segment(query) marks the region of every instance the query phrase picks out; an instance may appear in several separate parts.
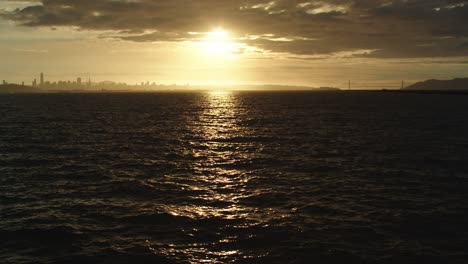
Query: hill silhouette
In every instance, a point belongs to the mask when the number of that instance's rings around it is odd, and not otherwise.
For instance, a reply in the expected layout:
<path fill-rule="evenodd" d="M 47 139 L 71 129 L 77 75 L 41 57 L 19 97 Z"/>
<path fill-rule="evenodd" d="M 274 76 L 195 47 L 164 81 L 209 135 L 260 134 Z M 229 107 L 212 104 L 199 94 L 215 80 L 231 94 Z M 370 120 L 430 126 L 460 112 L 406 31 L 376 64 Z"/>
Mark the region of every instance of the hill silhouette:
<path fill-rule="evenodd" d="M 434 79 L 428 80 L 421 82 L 416 83 L 405 88 L 404 89 L 404 90 L 421 91 L 437 91 L 460 90 L 468 90 L 468 78 L 455 78 L 457 79 L 449 80 L 436 80 Z"/>

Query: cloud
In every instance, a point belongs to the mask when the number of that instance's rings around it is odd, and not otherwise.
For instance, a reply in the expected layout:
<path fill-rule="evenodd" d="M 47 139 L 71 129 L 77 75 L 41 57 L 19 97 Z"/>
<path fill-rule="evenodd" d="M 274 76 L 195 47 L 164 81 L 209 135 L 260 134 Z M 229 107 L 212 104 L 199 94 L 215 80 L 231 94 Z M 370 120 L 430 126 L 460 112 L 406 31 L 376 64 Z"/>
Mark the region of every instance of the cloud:
<path fill-rule="evenodd" d="M 177 0 L 163 1 L 143 0 L 42 0 L 20 9 L 1 13 L 2 17 L 16 22 L 20 25 L 31 27 L 72 27 L 82 30 L 111 31 L 115 32 L 112 37 L 134 42 L 175 41 L 196 40 L 197 36 L 188 32 L 206 32 L 218 27 L 224 27 L 239 41 L 268 51 L 287 53 L 294 55 L 325 56 L 335 54 L 349 54 L 356 57 L 393 58 L 451 57 L 468 55 L 468 0 L 324 0 L 315 1 L 309 0 Z"/>

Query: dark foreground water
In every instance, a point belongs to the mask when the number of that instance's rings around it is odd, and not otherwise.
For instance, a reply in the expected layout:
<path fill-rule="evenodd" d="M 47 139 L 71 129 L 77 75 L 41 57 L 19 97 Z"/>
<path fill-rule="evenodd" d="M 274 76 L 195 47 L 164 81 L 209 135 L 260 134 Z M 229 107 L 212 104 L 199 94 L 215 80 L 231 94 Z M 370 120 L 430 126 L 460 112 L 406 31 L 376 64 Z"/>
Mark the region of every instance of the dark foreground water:
<path fill-rule="evenodd" d="M 468 263 L 468 96 L 336 92 L 326 93 L 302 92 L 278 93 L 244 93 L 66 94 L 0 95 L 0 263 L 217 263 L 236 262 L 259 263 Z"/>

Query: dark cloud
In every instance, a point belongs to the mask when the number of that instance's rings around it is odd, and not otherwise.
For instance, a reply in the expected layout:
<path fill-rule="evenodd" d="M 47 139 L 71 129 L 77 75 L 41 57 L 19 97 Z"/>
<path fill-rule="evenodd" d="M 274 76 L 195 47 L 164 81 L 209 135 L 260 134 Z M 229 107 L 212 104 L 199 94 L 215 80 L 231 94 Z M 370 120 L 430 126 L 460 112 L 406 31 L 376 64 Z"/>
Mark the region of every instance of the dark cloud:
<path fill-rule="evenodd" d="M 79 29 L 94 30 L 111 30 L 117 33 L 113 36 L 129 41 L 177 41 L 190 40 L 198 37 L 188 32 L 205 32 L 217 27 L 224 27 L 243 42 L 269 51 L 284 52 L 299 55 L 317 55 L 343 53 L 358 56 L 389 58 L 424 57 L 448 57 L 468 55 L 468 26 L 468 1 L 456 0 L 326 0 L 319 1 L 295 0 L 163 0 L 41 0 L 37 4 L 2 15 L 25 26 L 40 27 L 72 26 Z"/>

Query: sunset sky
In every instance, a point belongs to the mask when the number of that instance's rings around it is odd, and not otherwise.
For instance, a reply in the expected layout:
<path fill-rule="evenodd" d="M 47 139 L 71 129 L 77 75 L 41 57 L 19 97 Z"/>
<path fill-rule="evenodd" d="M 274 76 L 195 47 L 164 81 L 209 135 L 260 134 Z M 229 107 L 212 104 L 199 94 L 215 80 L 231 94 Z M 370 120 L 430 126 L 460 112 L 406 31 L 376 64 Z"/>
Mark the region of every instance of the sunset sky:
<path fill-rule="evenodd" d="M 468 0 L 332 0 L 311 1 L 303 0 L 96 0 L 50 0 L 34 1 L 0 0 L 0 78 L 13 82 L 31 82 L 43 70 L 48 80 L 71 79 L 89 74 L 94 81 L 108 80 L 132 83 L 143 81 L 170 84 L 278 84 L 346 87 L 349 79 L 363 88 L 397 87 L 402 80 L 409 82 L 433 78 L 444 79 L 468 76 Z"/>

